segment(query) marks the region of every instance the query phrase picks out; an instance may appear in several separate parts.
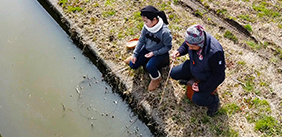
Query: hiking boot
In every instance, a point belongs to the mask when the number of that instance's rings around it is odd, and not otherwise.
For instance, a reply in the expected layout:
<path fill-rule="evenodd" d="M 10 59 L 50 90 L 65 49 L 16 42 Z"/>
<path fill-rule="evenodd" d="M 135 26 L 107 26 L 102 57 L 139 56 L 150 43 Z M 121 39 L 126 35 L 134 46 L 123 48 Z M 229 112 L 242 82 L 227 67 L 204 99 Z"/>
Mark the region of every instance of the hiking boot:
<path fill-rule="evenodd" d="M 125 63 L 129 65 L 130 62 L 132 58 L 132 56 L 129 57 L 124 60 Z"/>
<path fill-rule="evenodd" d="M 208 107 L 207 115 L 211 117 L 214 117 L 219 108 L 220 104 L 220 100 L 219 100 L 218 96 L 215 96 L 215 100 L 213 104 L 212 105 Z"/>
<path fill-rule="evenodd" d="M 181 79 L 180 81 L 179 79 L 179 84 L 182 85 L 187 85 L 188 84 L 188 80 Z"/>
<path fill-rule="evenodd" d="M 162 79 L 159 71 L 158 70 L 159 76 L 157 78 L 153 78 L 150 74 L 151 80 L 151 81 L 148 87 L 149 92 L 150 91 L 152 91 L 156 90 L 160 83 L 161 79 Z"/>

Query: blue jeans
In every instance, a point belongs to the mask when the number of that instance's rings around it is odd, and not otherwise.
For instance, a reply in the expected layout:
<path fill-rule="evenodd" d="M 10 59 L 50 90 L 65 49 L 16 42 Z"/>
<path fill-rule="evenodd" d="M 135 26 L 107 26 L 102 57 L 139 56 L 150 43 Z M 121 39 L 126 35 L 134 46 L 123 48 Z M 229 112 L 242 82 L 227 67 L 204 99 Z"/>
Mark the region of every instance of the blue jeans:
<path fill-rule="evenodd" d="M 161 55 L 150 57 L 152 58 L 146 58 L 145 55 L 146 54 L 150 52 L 144 48 L 140 50 L 140 52 L 134 65 L 130 60 L 129 66 L 133 69 L 137 69 L 141 66 L 145 67 L 145 69 L 153 78 L 157 78 L 159 76 L 158 71 L 160 68 L 164 66 L 169 64 L 169 54 L 167 53 Z"/>
<path fill-rule="evenodd" d="M 183 64 L 173 67 L 171 71 L 170 76 L 172 79 L 179 80 L 189 80 L 194 77 L 193 76 L 191 73 L 190 68 L 190 60 L 186 60 Z M 210 106 L 214 103 L 215 99 L 215 96 L 210 93 L 203 91 L 199 92 L 194 92 L 192 99 L 194 103 L 201 106 L 205 106 L 209 107 Z M 199 81 L 201 82 L 197 85 L 201 85 L 205 83 L 204 81 Z"/>

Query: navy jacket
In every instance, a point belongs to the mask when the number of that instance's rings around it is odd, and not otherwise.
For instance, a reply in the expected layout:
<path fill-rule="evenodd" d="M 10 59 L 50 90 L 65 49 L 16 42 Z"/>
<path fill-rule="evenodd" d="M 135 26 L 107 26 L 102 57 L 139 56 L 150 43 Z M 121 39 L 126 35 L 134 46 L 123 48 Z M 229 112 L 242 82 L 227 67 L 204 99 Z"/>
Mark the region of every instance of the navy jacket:
<path fill-rule="evenodd" d="M 206 32 L 205 33 L 205 41 L 203 49 L 202 54 L 201 54 L 203 58 L 200 58 L 200 57 L 195 50 L 189 50 L 188 46 L 185 42 L 180 46 L 178 50 L 180 54 L 180 56 L 184 55 L 188 53 L 189 54 L 190 62 L 190 70 L 193 76 L 198 80 L 200 80 L 199 87 L 199 91 L 202 92 L 212 92 L 224 81 L 225 77 L 225 65 L 224 52 L 222 47 L 220 43 L 210 34 Z"/>

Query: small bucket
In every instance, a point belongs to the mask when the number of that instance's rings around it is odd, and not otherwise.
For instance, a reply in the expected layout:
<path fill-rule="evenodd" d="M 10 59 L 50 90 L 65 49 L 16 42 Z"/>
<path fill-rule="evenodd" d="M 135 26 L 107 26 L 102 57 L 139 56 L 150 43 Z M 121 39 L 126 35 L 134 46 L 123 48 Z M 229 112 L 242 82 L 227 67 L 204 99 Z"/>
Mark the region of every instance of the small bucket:
<path fill-rule="evenodd" d="M 193 101 L 192 98 L 195 92 L 192 88 L 192 84 L 187 84 L 186 94 L 189 100 L 190 99 L 192 101 Z M 217 88 L 210 94 L 213 95 L 214 95 L 217 90 Z M 196 82 L 199 83 L 199 82 L 200 81 Z"/>
<path fill-rule="evenodd" d="M 126 44 L 126 47 L 129 49 L 134 49 L 135 48 L 137 44 L 139 39 L 137 38 L 129 40 Z"/>

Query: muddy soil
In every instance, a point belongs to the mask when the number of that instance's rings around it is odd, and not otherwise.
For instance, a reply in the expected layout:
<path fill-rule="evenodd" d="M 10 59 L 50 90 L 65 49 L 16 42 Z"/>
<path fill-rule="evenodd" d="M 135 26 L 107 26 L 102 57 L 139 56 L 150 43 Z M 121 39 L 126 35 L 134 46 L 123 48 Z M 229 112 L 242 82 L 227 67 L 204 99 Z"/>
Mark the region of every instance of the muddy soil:
<path fill-rule="evenodd" d="M 176 136 L 180 137 L 185 136 L 281 136 L 282 134 L 280 130 L 282 121 L 281 115 L 282 109 L 282 66 L 281 61 L 282 57 L 281 30 L 281 0 L 262 3 L 266 8 L 261 9 L 269 9 L 277 11 L 277 16 L 260 18 L 256 17 L 265 11 L 260 10 L 256 10 L 255 4 L 260 4 L 265 1 L 255 0 L 230 1 L 212 0 L 203 0 L 199 1 L 191 0 L 176 0 L 172 1 L 164 0 L 132 0 L 128 1 L 124 0 L 50 0 L 58 10 L 62 13 L 64 17 L 63 21 L 70 22 L 69 26 L 73 32 L 70 36 L 78 40 L 84 45 L 88 46 L 108 65 L 107 72 L 109 77 L 114 76 L 116 81 L 125 84 L 120 91 L 129 103 L 135 104 L 135 110 L 139 110 L 140 117 L 144 119 L 148 126 L 154 131 L 156 136 Z M 130 70 L 123 60 L 132 55 L 132 51 L 125 47 L 126 42 L 134 38 L 138 38 L 143 24 L 141 19 L 139 10 L 147 5 L 152 5 L 163 11 L 167 14 L 169 21 L 169 27 L 173 36 L 173 47 L 170 52 L 177 49 L 184 40 L 184 32 L 190 25 L 197 24 L 203 25 L 206 31 L 210 33 L 217 38 L 224 48 L 226 60 L 226 79 L 218 88 L 218 92 L 221 102 L 221 107 L 218 114 L 212 118 L 206 115 L 207 108 L 198 106 L 189 101 L 185 95 L 185 86 L 179 85 L 178 81 L 170 79 L 165 85 L 169 69 L 169 65 L 162 70 L 162 79 L 160 88 L 153 92 L 146 91 L 150 80 L 148 73 L 141 68 L 137 70 Z M 174 63 L 174 66 L 179 65 L 189 57 L 187 56 L 178 58 Z M 265 124 L 264 128 L 260 128 L 261 122 L 263 123 L 268 117 L 273 124 Z M 251 21 L 243 19 L 243 12 L 246 17 L 251 16 Z M 252 31 L 245 25 L 251 24 Z M 276 2 L 273 7 L 270 2 Z M 230 31 L 232 35 L 226 35 Z M 83 49 L 86 52 L 92 52 L 87 50 Z M 162 98 L 162 104 L 159 103 Z"/>

